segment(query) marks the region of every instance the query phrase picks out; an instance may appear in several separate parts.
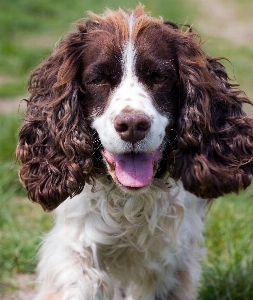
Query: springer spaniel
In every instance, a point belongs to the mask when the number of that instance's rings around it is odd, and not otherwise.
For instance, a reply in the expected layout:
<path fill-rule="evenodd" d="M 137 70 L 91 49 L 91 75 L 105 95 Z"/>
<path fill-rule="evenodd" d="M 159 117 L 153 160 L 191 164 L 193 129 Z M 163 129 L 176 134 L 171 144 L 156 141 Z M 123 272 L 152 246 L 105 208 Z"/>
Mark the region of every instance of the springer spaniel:
<path fill-rule="evenodd" d="M 242 103 L 251 103 L 236 86 L 229 83 L 227 74 L 219 59 L 208 56 L 201 48 L 201 41 L 196 33 L 178 28 L 174 23 L 152 18 L 145 13 L 141 5 L 129 12 L 108 10 L 102 15 L 90 14 L 90 20 L 77 22 L 78 31 L 66 37 L 48 59 L 37 68 L 32 75 L 29 84 L 30 97 L 26 117 L 20 133 L 17 156 L 21 163 L 20 178 L 25 186 L 32 201 L 40 203 L 46 211 L 54 210 L 55 226 L 44 240 L 40 254 L 37 300 L 104 300 L 108 299 L 149 300 L 186 300 L 194 299 L 200 275 L 200 261 L 204 253 L 202 230 L 206 211 L 211 200 L 226 193 L 237 192 L 249 186 L 253 170 L 253 121 L 242 109 Z"/>

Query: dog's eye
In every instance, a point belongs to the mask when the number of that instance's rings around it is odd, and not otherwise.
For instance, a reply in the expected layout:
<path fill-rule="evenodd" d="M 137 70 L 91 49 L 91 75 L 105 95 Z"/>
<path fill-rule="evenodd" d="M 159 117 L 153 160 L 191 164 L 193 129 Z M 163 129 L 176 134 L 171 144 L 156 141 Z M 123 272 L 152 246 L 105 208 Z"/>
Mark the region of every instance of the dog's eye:
<path fill-rule="evenodd" d="M 108 81 L 103 77 L 102 76 L 100 77 L 95 78 L 92 82 L 93 83 L 97 85 L 102 85 L 106 83 Z"/>
<path fill-rule="evenodd" d="M 165 81 L 167 77 L 163 75 L 158 73 L 154 73 L 152 77 L 153 82 L 156 83 L 161 83 Z"/>

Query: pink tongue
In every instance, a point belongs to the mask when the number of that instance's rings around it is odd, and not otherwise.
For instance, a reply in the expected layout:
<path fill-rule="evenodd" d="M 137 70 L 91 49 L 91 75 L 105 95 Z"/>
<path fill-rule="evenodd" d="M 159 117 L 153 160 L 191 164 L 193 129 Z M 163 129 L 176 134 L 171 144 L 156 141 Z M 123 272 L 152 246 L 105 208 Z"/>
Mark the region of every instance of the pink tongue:
<path fill-rule="evenodd" d="M 104 152 L 105 157 L 109 163 L 114 164 L 116 176 L 118 180 L 122 185 L 130 187 L 143 187 L 148 185 L 151 181 L 153 177 L 153 168 L 154 162 L 158 161 L 160 157 L 160 150 L 158 149 L 152 153 L 140 154 L 131 153 L 127 154 L 113 154 L 107 151 Z"/>

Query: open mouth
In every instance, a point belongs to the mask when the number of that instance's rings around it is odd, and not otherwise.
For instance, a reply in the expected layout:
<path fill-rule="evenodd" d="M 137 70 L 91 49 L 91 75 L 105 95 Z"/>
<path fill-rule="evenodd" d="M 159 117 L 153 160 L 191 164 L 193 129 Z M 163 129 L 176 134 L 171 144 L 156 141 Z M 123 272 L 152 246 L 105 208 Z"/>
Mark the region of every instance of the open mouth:
<path fill-rule="evenodd" d="M 156 167 L 156 163 L 160 160 L 161 156 L 161 149 L 159 148 L 151 153 L 134 153 L 134 152 L 123 154 L 114 154 L 104 149 L 103 155 L 109 165 L 111 170 L 119 183 L 125 187 L 130 188 L 141 188 L 149 185 L 152 180 L 153 179 Z"/>

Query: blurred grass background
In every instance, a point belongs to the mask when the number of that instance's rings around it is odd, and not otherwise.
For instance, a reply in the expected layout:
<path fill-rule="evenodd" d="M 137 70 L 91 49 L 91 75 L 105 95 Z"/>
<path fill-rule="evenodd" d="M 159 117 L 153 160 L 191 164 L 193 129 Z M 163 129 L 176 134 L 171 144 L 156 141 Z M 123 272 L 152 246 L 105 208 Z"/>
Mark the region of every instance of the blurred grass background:
<path fill-rule="evenodd" d="M 124 8 L 134 8 L 140 1 L 88 0 L 57 0 L 53 1 L 45 0 L 0 0 L 0 107 L 9 103 L 16 98 L 22 99 L 27 94 L 26 85 L 29 74 L 39 62 L 49 54 L 58 40 L 69 31 L 75 29 L 69 25 L 76 20 L 86 16 L 86 11 L 91 10 L 97 13 L 102 13 L 106 7 L 116 9 L 120 6 Z M 17 169 L 15 162 L 15 152 L 18 130 L 22 121 L 22 114 L 18 113 L 18 103 L 11 114 L 0 114 L 0 298 L 9 294 L 14 289 L 18 287 L 15 278 L 15 274 L 33 273 L 36 265 L 35 257 L 42 234 L 50 229 L 52 225 L 52 218 L 42 211 L 40 207 L 28 201 L 24 190 L 18 182 Z M 203 264 L 203 277 L 200 288 L 199 299 L 239 299 L 248 300 L 253 299 L 253 210 L 252 199 L 253 189 L 251 188 L 237 196 L 229 195 L 215 201 L 209 213 L 206 225 L 206 245 L 208 249 L 208 254 Z M 214 30 L 216 22 L 215 15 L 204 15 L 203 10 L 203 0 L 143 0 L 147 10 L 152 12 L 152 16 L 161 16 L 174 22 L 192 24 L 207 42 L 202 46 L 211 56 L 226 56 L 232 63 L 223 62 L 229 70 L 231 78 L 236 78 L 251 99 L 253 99 L 252 85 L 253 79 L 253 55 L 252 42 L 240 42 L 219 34 L 219 30 Z M 251 0 L 208 0 L 210 12 L 217 3 L 234 9 L 238 22 L 248 21 L 252 18 L 253 4 Z M 235 25 L 232 15 L 231 24 L 231 31 Z M 203 22 L 208 25 L 202 27 Z M 227 12 L 224 8 L 224 17 Z"/>

